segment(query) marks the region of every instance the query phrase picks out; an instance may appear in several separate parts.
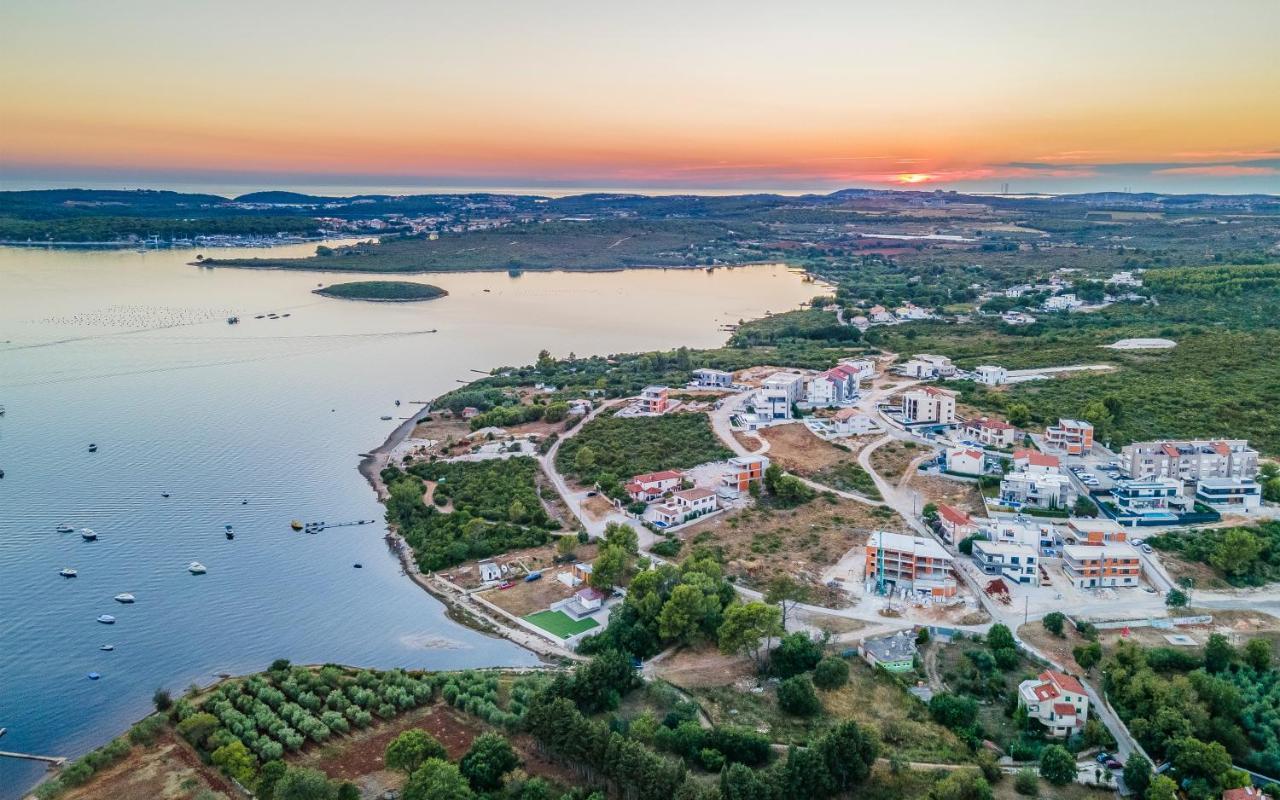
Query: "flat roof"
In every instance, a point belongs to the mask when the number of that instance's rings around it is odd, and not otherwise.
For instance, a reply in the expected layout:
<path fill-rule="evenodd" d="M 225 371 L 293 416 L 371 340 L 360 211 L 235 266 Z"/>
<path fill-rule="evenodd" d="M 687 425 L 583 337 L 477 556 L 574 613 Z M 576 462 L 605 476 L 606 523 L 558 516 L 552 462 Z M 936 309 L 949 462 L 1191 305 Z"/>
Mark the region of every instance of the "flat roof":
<path fill-rule="evenodd" d="M 913 552 L 917 555 L 948 560 L 952 558 L 936 540 L 889 532 L 878 531 L 871 534 L 866 547 L 875 549 L 882 546 L 886 549 L 902 552 Z"/>
<path fill-rule="evenodd" d="M 1138 558 L 1138 550 L 1128 543 L 1112 543 L 1099 546 L 1079 545 L 1065 545 L 1062 549 L 1063 554 L 1069 557 L 1077 559 L 1116 558 Z"/>
<path fill-rule="evenodd" d="M 1255 487 L 1259 486 L 1258 482 L 1254 479 L 1242 478 L 1211 478 L 1202 479 L 1198 481 L 1198 486 L 1210 487 L 1233 488 Z"/>
<path fill-rule="evenodd" d="M 1067 523 L 1068 527 L 1080 532 L 1097 532 L 1110 533 L 1122 531 L 1123 527 L 1113 520 L 1102 518 L 1070 518 Z"/>
<path fill-rule="evenodd" d="M 1033 556 L 1037 554 L 1037 548 L 1025 544 L 1005 542 L 994 542 L 986 540 L 976 540 L 972 543 L 975 549 L 980 549 L 986 552 L 1013 555 L 1021 555 L 1028 554 Z"/>

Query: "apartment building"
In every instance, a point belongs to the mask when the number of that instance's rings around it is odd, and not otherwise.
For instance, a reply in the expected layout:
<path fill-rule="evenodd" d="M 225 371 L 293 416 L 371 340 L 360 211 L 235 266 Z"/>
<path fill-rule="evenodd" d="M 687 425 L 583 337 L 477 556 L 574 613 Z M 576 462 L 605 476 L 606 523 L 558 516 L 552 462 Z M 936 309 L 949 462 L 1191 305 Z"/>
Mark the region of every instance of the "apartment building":
<path fill-rule="evenodd" d="M 949 425 L 955 423 L 956 393 L 933 386 L 925 386 L 905 392 L 902 398 L 902 412 L 904 420 L 910 424 L 930 424 Z"/>
<path fill-rule="evenodd" d="M 953 597 L 958 593 L 952 558 L 936 540 L 888 532 L 875 532 L 869 537 L 866 547 L 865 577 L 870 587 L 888 592 L 903 591 L 939 598 Z"/>
<path fill-rule="evenodd" d="M 928 354 L 918 354 L 898 367 L 897 371 L 903 376 L 924 379 L 953 377 L 956 373 L 956 369 L 948 357 Z"/>
<path fill-rule="evenodd" d="M 1064 418 L 1060 418 L 1058 425 L 1047 428 L 1044 438 L 1046 448 L 1071 455 L 1082 455 L 1092 451 L 1094 426 L 1086 421 Z"/>
<path fill-rule="evenodd" d="M 1261 485 L 1255 480 L 1240 478 L 1206 478 L 1199 481 L 1196 486 L 1195 499 L 1219 511 L 1230 513 L 1249 513 L 1257 510 L 1261 507 L 1262 495 Z"/>
<path fill-rule="evenodd" d="M 1101 518 L 1073 518 L 1067 521 L 1067 532 L 1065 537 L 1070 543 L 1075 544 L 1093 546 L 1102 546 L 1113 543 L 1122 543 L 1126 541 L 1127 536 L 1125 528 L 1113 520 Z"/>
<path fill-rule="evenodd" d="M 736 492 L 748 491 L 752 482 L 760 482 L 763 478 L 764 471 L 768 468 L 770 461 L 766 456 L 758 455 L 730 458 L 729 465 L 722 479 L 722 485 L 726 488 Z"/>
<path fill-rule="evenodd" d="M 1083 731 L 1088 718 L 1089 702 L 1085 689 L 1074 677 L 1052 670 L 1046 670 L 1034 678 L 1019 683 L 1019 704 L 1027 709 L 1029 718 L 1034 719 L 1046 728 L 1048 735 L 1062 739 Z"/>
<path fill-rule="evenodd" d="M 640 396 L 640 410 L 645 413 L 652 414 L 662 414 L 668 409 L 668 388 L 664 386 L 650 386 L 643 389 Z"/>
<path fill-rule="evenodd" d="M 876 362 L 871 359 L 860 358 L 858 359 L 842 359 L 839 363 L 839 365 L 854 372 L 856 377 L 859 381 L 868 380 L 872 380 L 876 374 Z"/>
<path fill-rule="evenodd" d="M 1247 440 L 1203 440 L 1173 441 L 1164 440 L 1134 443 L 1124 446 L 1121 451 L 1121 469 L 1132 479 L 1175 478 L 1187 484 L 1210 478 L 1232 478 L 1251 479 L 1257 476 L 1259 453 L 1248 446 Z"/>
<path fill-rule="evenodd" d="M 1130 587 L 1139 585 L 1142 573 L 1141 561 L 1137 549 L 1126 543 L 1115 543 L 1098 546 L 1084 545 L 1065 545 L 1062 549 L 1064 573 L 1077 588 Z"/>
<path fill-rule="evenodd" d="M 963 435 L 968 439 L 976 442 L 984 446 L 1002 448 L 1012 447 L 1016 443 L 1018 431 L 1015 427 L 1005 422 L 984 416 L 969 420 L 964 424 Z"/>
<path fill-rule="evenodd" d="M 1005 520 L 988 520 L 983 529 L 990 541 L 1024 545 L 1035 549 L 1042 555 L 1049 556 L 1056 553 L 1060 542 L 1055 526 L 1048 522 L 1004 519 Z"/>
<path fill-rule="evenodd" d="M 859 385 L 859 373 L 857 369 L 843 365 L 838 365 L 813 377 L 809 382 L 806 398 L 811 405 L 819 406 L 843 405 L 857 400 Z"/>
<path fill-rule="evenodd" d="M 733 384 L 733 376 L 731 372 L 708 368 L 701 368 L 693 371 L 694 381 L 698 387 L 724 389 L 731 388 Z"/>
<path fill-rule="evenodd" d="M 1007 505 L 1017 505 L 1043 509 L 1069 509 L 1077 500 L 1077 493 L 1069 477 L 1060 474 L 1041 472 L 1014 472 L 1006 474 L 1002 479 L 1000 486 L 1000 503 Z"/>
<path fill-rule="evenodd" d="M 1026 544 L 988 541 L 979 539 L 974 541 L 972 554 L 975 562 L 985 574 L 999 575 L 1020 585 L 1038 586 L 1040 582 L 1039 571 L 1039 549 Z"/>
<path fill-rule="evenodd" d="M 779 372 L 771 375 L 763 381 L 755 396 L 754 403 L 757 414 L 763 421 L 792 419 L 792 407 L 803 395 L 805 377 L 796 373 Z"/>
<path fill-rule="evenodd" d="M 1183 495 L 1183 485 L 1181 481 L 1171 478 L 1156 478 L 1145 480 L 1136 480 L 1130 479 L 1117 481 L 1112 489 L 1113 502 L 1122 514 L 1142 516 L 1157 513 L 1185 513 L 1192 505 L 1192 500 Z"/>

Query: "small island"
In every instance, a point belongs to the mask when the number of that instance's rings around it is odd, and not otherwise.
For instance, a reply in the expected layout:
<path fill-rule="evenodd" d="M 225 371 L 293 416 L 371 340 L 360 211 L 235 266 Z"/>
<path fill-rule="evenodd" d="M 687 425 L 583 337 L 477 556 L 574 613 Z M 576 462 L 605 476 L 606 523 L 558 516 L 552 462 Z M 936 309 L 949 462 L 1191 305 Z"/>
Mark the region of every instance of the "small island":
<path fill-rule="evenodd" d="M 401 281 L 357 281 L 334 284 L 314 290 L 319 295 L 344 299 L 380 302 L 412 302 L 429 300 L 448 295 L 447 291 L 434 285 Z"/>

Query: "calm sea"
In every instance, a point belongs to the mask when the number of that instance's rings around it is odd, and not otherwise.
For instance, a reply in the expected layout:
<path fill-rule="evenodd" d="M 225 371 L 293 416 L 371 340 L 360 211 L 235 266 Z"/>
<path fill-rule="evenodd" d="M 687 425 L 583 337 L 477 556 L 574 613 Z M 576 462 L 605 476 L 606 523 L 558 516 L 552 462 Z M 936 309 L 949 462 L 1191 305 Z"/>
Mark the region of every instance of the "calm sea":
<path fill-rule="evenodd" d="M 0 727 L 7 728 L 0 750 L 74 756 L 105 742 L 147 711 L 153 689 L 211 682 L 217 673 L 259 671 L 274 658 L 387 667 L 452 668 L 535 663 L 525 650 L 450 623 L 439 604 L 405 578 L 382 540 L 383 525 L 331 529 L 317 536 L 293 533 L 288 521 L 381 519 L 381 508 L 356 470 L 358 454 L 379 445 L 417 400 L 427 400 L 497 366 L 530 363 L 540 349 L 581 355 L 723 342 L 722 324 L 794 307 L 817 291 L 785 268 L 525 274 L 471 273 L 414 277 L 447 288 L 449 297 L 415 305 L 371 304 L 321 298 L 310 289 L 345 278 L 325 274 L 188 267 L 196 251 L 58 251 L 0 248 L 0 470 Z M 0 798 L 14 798 L 41 776 L 42 765 L 0 758 Z M 62 523 L 96 530 L 96 542 L 54 531 Z M 195 577 L 185 567 L 195 559 L 209 568 Z M 137 596 L 132 606 L 112 601 L 123 591 Z M 79 570 L 74 580 L 58 576 L 65 566 Z M 115 615 L 115 625 L 97 623 L 100 614 Z M 291 315 L 277 320 L 254 318 L 270 312 Z"/>

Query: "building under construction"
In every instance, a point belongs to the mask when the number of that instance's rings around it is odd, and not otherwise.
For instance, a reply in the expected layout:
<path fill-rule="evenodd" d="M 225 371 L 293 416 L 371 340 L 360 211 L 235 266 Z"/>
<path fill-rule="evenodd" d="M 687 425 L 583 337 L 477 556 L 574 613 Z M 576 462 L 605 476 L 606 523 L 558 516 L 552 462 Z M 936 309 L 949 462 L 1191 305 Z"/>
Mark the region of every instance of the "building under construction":
<path fill-rule="evenodd" d="M 870 590 L 883 595 L 906 592 L 940 599 L 954 597 L 957 593 L 957 585 L 952 558 L 936 540 L 888 532 L 875 532 L 869 537 L 866 547 L 866 561 L 865 578 Z"/>

